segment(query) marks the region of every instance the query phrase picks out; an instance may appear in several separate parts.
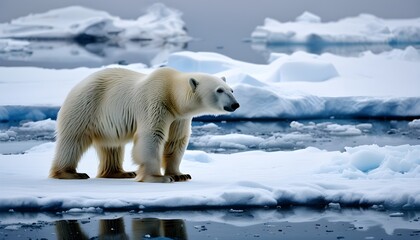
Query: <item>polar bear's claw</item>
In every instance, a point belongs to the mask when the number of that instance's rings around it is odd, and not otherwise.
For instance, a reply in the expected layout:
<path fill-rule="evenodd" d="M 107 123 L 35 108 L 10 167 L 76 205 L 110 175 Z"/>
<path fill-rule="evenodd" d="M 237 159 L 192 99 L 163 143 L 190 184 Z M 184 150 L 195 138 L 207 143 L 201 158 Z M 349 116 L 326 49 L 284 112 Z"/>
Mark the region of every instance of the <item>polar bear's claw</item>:
<path fill-rule="evenodd" d="M 178 175 L 175 175 L 171 176 L 174 180 L 175 182 L 186 181 L 190 180 L 192 179 L 191 175 L 187 174 L 182 174 Z"/>
<path fill-rule="evenodd" d="M 77 173 L 77 174 L 80 180 L 81 179 L 89 179 L 90 177 L 85 173 Z"/>

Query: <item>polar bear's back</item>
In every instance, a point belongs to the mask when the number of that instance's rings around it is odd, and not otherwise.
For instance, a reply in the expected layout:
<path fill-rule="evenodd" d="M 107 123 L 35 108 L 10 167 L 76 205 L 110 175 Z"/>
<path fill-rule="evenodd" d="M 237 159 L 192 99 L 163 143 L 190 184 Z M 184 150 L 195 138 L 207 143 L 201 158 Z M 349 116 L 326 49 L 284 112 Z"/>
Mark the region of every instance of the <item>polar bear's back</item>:
<path fill-rule="evenodd" d="M 135 124 L 134 119 L 131 100 L 135 90 L 134 86 L 144 80 L 146 75 L 141 73 L 121 68 L 108 68 L 95 73 L 89 76 L 74 87 L 70 92 L 62 106 L 59 113 L 57 130 L 59 134 L 71 134 L 66 131 L 74 131 L 74 129 L 78 129 L 77 133 L 82 133 L 89 135 L 93 138 L 124 138 L 131 137 L 131 132 L 135 130 Z"/>

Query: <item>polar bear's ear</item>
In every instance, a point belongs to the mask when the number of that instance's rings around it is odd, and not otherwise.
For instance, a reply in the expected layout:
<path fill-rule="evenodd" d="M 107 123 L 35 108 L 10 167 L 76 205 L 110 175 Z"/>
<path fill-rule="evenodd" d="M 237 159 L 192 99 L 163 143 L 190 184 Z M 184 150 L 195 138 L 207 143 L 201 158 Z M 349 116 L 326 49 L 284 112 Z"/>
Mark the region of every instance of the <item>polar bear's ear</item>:
<path fill-rule="evenodd" d="M 196 79 L 192 78 L 189 80 L 189 83 L 191 87 L 193 92 L 195 92 L 196 89 L 199 84 L 199 83 Z"/>
<path fill-rule="evenodd" d="M 226 82 L 226 78 L 223 76 L 220 78 L 225 82 Z"/>

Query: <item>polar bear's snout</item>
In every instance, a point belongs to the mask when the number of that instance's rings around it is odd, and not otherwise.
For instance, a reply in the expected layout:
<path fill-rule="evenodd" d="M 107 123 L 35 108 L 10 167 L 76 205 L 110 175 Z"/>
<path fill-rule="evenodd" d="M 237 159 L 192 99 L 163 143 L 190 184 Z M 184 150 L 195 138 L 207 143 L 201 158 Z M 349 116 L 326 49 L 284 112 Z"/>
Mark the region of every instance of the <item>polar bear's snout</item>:
<path fill-rule="evenodd" d="M 229 106 L 225 106 L 224 109 L 224 110 L 229 112 L 233 112 L 240 107 L 240 104 L 237 102 L 235 102 Z"/>
<path fill-rule="evenodd" d="M 228 112 L 233 112 L 240 107 L 240 105 L 236 99 L 233 95 L 233 90 L 228 91 L 224 92 L 225 94 L 221 95 L 224 97 L 225 104 L 223 104 L 223 109 Z"/>

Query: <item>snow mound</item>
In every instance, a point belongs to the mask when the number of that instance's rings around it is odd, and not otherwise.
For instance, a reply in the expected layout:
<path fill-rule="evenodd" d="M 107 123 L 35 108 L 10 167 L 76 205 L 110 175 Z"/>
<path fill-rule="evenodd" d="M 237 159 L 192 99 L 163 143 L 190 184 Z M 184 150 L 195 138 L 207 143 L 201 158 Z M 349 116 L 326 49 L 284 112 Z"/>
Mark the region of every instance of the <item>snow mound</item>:
<path fill-rule="evenodd" d="M 347 147 L 346 151 L 349 157 L 345 160 L 341 159 L 331 164 L 325 172 L 333 172 L 338 171 L 343 177 L 351 179 L 363 178 L 366 179 L 387 179 L 392 177 L 405 178 L 418 177 L 420 173 L 419 163 L 420 165 L 420 153 L 418 149 L 408 145 L 380 147 L 376 145 L 368 145 L 370 146 Z"/>
<path fill-rule="evenodd" d="M 293 61 L 282 64 L 280 68 L 280 79 L 287 82 L 292 81 L 317 81 L 315 82 L 321 81 L 325 81 L 338 76 L 338 73 L 333 64 L 326 62 L 317 61 L 313 62 L 296 61 Z"/>
<path fill-rule="evenodd" d="M 355 167 L 357 169 L 365 173 L 378 168 L 380 166 L 384 159 L 384 154 L 381 153 L 376 151 L 363 150 L 357 152 L 351 156 L 351 165 Z"/>
<path fill-rule="evenodd" d="M 420 119 L 416 119 L 408 123 L 409 127 L 412 128 L 416 129 L 420 129 Z"/>
<path fill-rule="evenodd" d="M 187 151 L 181 167 L 183 171 L 192 175 L 193 180 L 189 182 L 168 184 L 137 183 L 130 179 L 106 179 L 70 180 L 66 181 L 47 178 L 54 151 L 55 143 L 49 143 L 37 147 L 21 155 L 0 155 L 0 211 L 16 210 L 65 211 L 69 213 L 94 212 L 110 209 L 126 209 L 138 210 L 142 209 L 227 207 L 236 209 L 236 206 L 256 206 L 299 205 L 310 206 L 314 205 L 335 206 L 379 206 L 396 209 L 420 209 L 420 191 L 418 184 L 420 177 L 420 146 L 403 145 L 394 147 L 370 145 L 347 148 L 345 152 L 330 152 L 312 148 L 294 151 L 278 152 L 269 152 L 255 151 L 232 154 L 209 154 L 199 151 Z M 91 148 L 81 160 L 78 171 L 85 172 L 91 176 L 96 175 L 98 161 L 95 151 Z M 124 170 L 136 170 L 130 160 L 131 144 L 125 153 Z M 256 142 L 255 138 L 250 140 L 244 137 L 244 141 Z"/>
<path fill-rule="evenodd" d="M 160 3 L 157 3 L 148 8 L 145 15 L 141 16 L 135 20 L 126 20 L 112 16 L 106 12 L 87 8 L 79 6 L 72 6 L 48 11 L 44 13 L 27 15 L 28 16 L 15 19 L 8 23 L 0 24 L 0 38 L 38 39 L 43 40 L 54 40 L 74 39 L 79 41 L 106 40 L 156 40 L 174 42 L 184 42 L 189 40 L 188 36 L 184 29 L 185 25 L 181 18 L 181 14 L 178 10 L 171 9 Z"/>
<path fill-rule="evenodd" d="M 210 156 L 203 151 L 193 150 L 189 151 L 188 151 L 184 154 L 183 159 L 189 161 L 203 163 L 208 163 L 212 162 L 212 160 Z"/>
<path fill-rule="evenodd" d="M 387 43 L 391 44 L 404 43 L 420 43 L 420 19 L 382 19 L 369 14 L 361 14 L 358 16 L 346 18 L 333 22 L 323 23 L 319 17 L 309 12 L 305 12 L 297 18 L 295 22 L 288 22 L 282 23 L 270 18 L 266 18 L 263 26 L 257 26 L 251 35 L 252 41 L 273 44 L 285 44 L 289 43 L 314 45 L 325 44 L 355 44 L 378 43 Z"/>
<path fill-rule="evenodd" d="M 396 49 L 390 52 L 386 52 L 382 53 L 382 55 L 390 59 L 399 59 L 409 61 L 420 61 L 420 50 L 417 49 L 411 46 L 406 47 L 408 48 L 402 49 Z"/>

